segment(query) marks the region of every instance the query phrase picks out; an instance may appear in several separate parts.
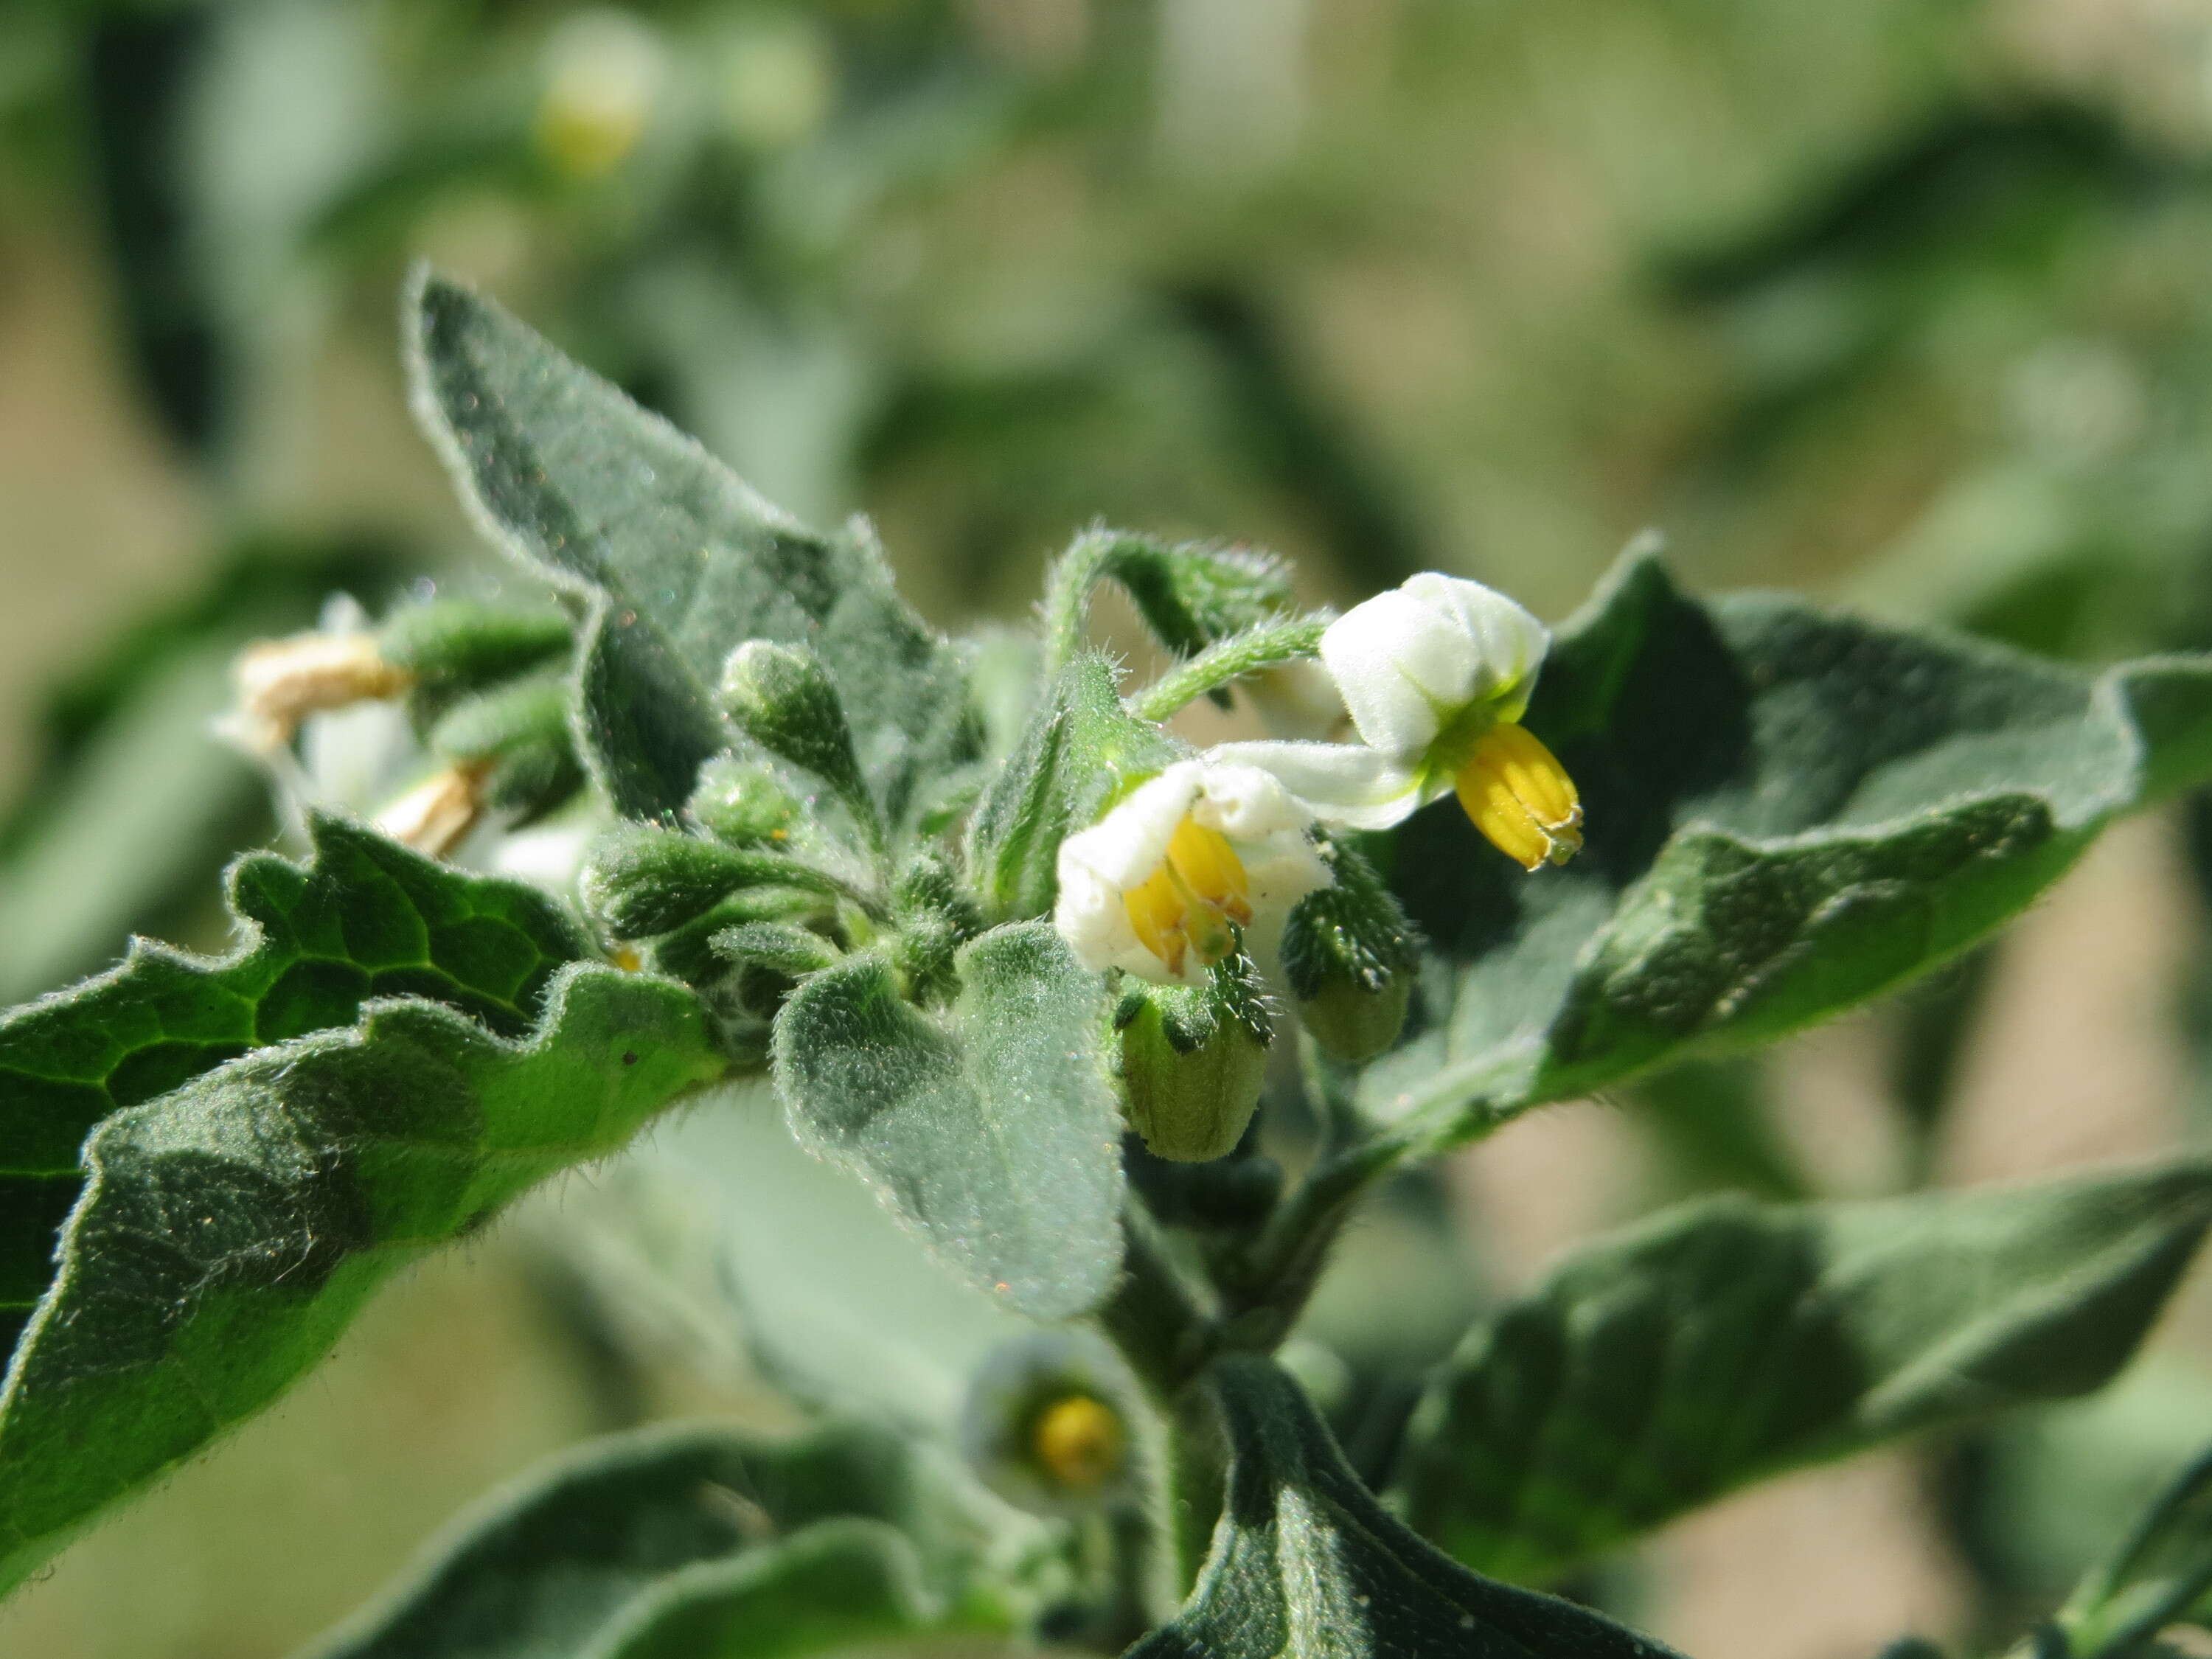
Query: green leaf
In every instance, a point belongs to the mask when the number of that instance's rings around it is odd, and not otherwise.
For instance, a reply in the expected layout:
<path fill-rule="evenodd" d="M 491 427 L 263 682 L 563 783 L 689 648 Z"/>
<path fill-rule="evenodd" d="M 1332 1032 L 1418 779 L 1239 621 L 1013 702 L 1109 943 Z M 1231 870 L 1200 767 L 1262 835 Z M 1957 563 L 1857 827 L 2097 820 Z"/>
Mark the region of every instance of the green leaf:
<path fill-rule="evenodd" d="M 658 1428 L 604 1438 L 527 1475 L 433 1540 L 411 1577 L 318 1649 L 319 1659 L 547 1659 L 551 1656 L 807 1652 L 836 1640 L 909 1632 L 944 1622 L 966 1559 L 984 1540 L 946 1472 L 884 1429 L 847 1421 L 793 1437 L 769 1437 L 710 1425 Z"/>
<path fill-rule="evenodd" d="M 935 780 L 972 762 L 979 742 L 959 654 L 904 607 L 865 525 L 826 538 L 805 529 L 757 495 L 700 447 L 578 365 L 503 311 L 459 285 L 422 275 L 409 305 L 411 372 L 417 413 L 488 533 L 525 564 L 587 598 L 593 614 L 581 649 L 582 724 L 591 764 L 620 810 L 643 817 L 679 810 L 701 765 L 730 739 L 713 696 L 726 657 L 739 644 L 759 638 L 811 650 L 836 684 L 866 775 L 889 824 L 908 827 L 933 802 Z"/>
<path fill-rule="evenodd" d="M 536 1029 L 510 1041 L 452 1008 L 412 998 L 368 1004 L 360 1026 L 268 1046 L 104 1121 L 86 1146 L 87 1188 L 62 1237 L 58 1274 L 21 1340 L 0 1397 L 0 1588 L 16 1583 L 104 1507 L 141 1489 L 270 1401 L 327 1352 L 378 1282 L 428 1250 L 477 1231 L 507 1200 L 558 1170 L 613 1152 L 679 1091 L 721 1072 L 697 1000 L 674 982 L 579 963 L 555 976 Z"/>
<path fill-rule="evenodd" d="M 1480 1577 L 1450 1560 L 1387 1512 L 1352 1473 L 1311 1404 L 1289 1377 L 1269 1361 L 1239 1356 L 1219 1362 L 1212 1380 L 1231 1455 L 1226 1506 L 1198 1585 L 1178 1618 L 1130 1650 L 1128 1659 L 1666 1659 L 1669 1650 L 1570 1602 Z"/>
<path fill-rule="evenodd" d="M 1515 1577 L 1545 1576 L 1757 1478 L 1892 1437 L 2018 1404 L 2070 1397 L 2101 1387 L 2124 1365 L 2154 1319 L 2212 1219 L 2212 1166 L 2191 1163 L 2017 1187 L 1819 1206 L 1763 1206 L 1734 1195 L 1685 1206 L 1574 1252 L 1539 1286 L 1477 1327 L 1432 1382 L 1413 1419 L 1395 1485 L 1412 1524 L 1473 1566 Z"/>
<path fill-rule="evenodd" d="M 142 939 L 112 971 L 0 1020 L 0 1345 L 9 1346 L 52 1279 L 54 1239 L 82 1185 L 80 1151 L 93 1127 L 117 1109 L 149 1100 L 254 1048 L 354 1022 L 368 999 L 419 995 L 448 1005 L 507 1036 L 520 1035 L 534 1021 L 555 970 L 590 951 L 586 939 L 556 902 L 529 886 L 456 873 L 360 826 L 323 817 L 311 823 L 312 856 L 303 866 L 264 853 L 240 859 L 228 875 L 228 902 L 246 939 L 230 957 L 207 960 Z"/>
<path fill-rule="evenodd" d="M 804 980 L 776 1020 L 773 1058 L 775 1081 L 801 1142 L 860 1172 L 948 1261 L 1018 1310 L 1043 1321 L 1075 1316 L 1097 1304 L 1110 1286 L 1121 1262 L 1121 1124 L 1103 1058 L 1103 991 L 1098 977 L 1082 969 L 1049 925 L 1028 923 L 1000 927 L 965 946 L 956 959 L 961 988 L 948 1012 L 927 1012 L 903 1000 L 894 966 L 878 954 L 862 955 Z"/>
<path fill-rule="evenodd" d="M 2212 1452 L 2202 1453 L 2158 1496 L 2113 1554 L 2086 1576 L 2054 1620 L 2066 1637 L 2065 1653 L 2082 1659 L 2138 1654 L 2148 1638 L 2183 1623 L 2212 1629 Z"/>
<path fill-rule="evenodd" d="M 969 861 L 983 902 L 1002 917 L 1035 916 L 1050 911 L 1057 896 L 1057 848 L 1068 834 L 1090 825 L 1128 785 L 1164 769 L 1187 752 L 1155 726 L 1129 715 L 1116 692 L 1113 667 L 1101 656 L 1085 653 L 1065 669 L 1032 717 L 1013 755 L 998 774 L 970 825 Z"/>
<path fill-rule="evenodd" d="M 880 1523 L 854 1519 L 821 1522 L 782 1543 L 673 1575 L 595 1644 L 578 1650 L 582 1659 L 785 1659 L 788 1656 L 850 1651 L 856 1647 L 927 1634 L 1005 1632 L 1002 1620 L 942 1613 L 919 1582 L 910 1540 Z"/>
<path fill-rule="evenodd" d="M 1362 1103 L 1413 1140 L 1439 1144 L 1477 1135 L 1525 1106 L 1588 1091 L 1658 1062 L 1764 1042 L 1875 996 L 1952 957 L 2019 911 L 2061 874 L 2106 822 L 2212 771 L 2212 659 L 2176 659 L 2129 664 L 2097 678 L 1950 635 L 1902 632 L 1758 593 L 1702 603 L 1680 593 L 1656 559 L 1637 556 L 1557 641 L 1527 719 L 1580 784 L 1586 811 L 1587 849 L 1571 866 L 1526 875 L 1483 843 L 1449 801 L 1416 815 L 1389 845 L 1395 886 L 1436 948 L 1413 1038 L 1363 1080 Z"/>

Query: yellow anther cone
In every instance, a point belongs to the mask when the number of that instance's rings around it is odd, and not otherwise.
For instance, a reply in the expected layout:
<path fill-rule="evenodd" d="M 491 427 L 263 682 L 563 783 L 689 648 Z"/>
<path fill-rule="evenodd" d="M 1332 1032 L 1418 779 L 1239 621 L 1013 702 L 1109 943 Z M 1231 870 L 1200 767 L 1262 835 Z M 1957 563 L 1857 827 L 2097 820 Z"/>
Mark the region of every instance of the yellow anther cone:
<path fill-rule="evenodd" d="M 1501 721 L 1483 736 L 1456 777 L 1456 793 L 1474 827 L 1502 851 L 1531 871 L 1547 862 L 1563 865 L 1582 848 L 1582 811 L 1577 790 L 1560 763 L 1536 738 L 1518 724 Z"/>

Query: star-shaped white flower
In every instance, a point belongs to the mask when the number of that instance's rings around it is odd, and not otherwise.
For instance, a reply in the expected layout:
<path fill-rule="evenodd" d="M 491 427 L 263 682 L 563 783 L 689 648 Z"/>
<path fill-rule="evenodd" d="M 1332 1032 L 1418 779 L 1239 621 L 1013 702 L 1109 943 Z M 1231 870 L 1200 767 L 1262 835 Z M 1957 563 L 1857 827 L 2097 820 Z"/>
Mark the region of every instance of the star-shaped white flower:
<path fill-rule="evenodd" d="M 1085 965 L 1097 971 L 1115 967 L 1155 983 L 1198 985 L 1209 968 L 1245 946 L 1260 952 L 1292 902 L 1331 879 L 1306 832 L 1316 814 L 1265 768 L 1237 759 L 1237 751 L 1282 745 L 1230 745 L 1173 763 L 1122 797 L 1095 824 L 1067 837 L 1058 850 L 1055 924 Z"/>
<path fill-rule="evenodd" d="M 1577 792 L 1557 759 L 1521 725 L 1550 641 L 1543 625 L 1519 604 L 1478 582 L 1424 572 L 1349 611 L 1324 632 L 1319 653 L 1362 739 L 1360 745 L 1290 743 L 1224 746 L 1270 772 L 1325 820 L 1354 828 L 1385 828 L 1443 794 L 1455 793 L 1476 828 L 1528 869 L 1565 861 L 1580 849 L 1582 814 Z"/>

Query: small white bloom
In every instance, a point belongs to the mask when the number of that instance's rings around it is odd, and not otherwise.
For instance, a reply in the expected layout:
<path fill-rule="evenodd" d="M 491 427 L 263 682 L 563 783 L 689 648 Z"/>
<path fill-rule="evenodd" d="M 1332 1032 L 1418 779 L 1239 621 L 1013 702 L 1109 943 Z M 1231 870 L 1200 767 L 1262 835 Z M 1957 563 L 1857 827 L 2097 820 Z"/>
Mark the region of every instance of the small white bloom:
<path fill-rule="evenodd" d="M 1085 966 L 1097 971 L 1117 967 L 1155 983 L 1199 985 L 1209 967 L 1237 949 L 1238 929 L 1267 933 L 1297 898 L 1328 883 L 1329 874 L 1305 834 L 1315 813 L 1267 770 L 1218 750 L 1173 764 L 1128 793 L 1092 826 L 1069 836 L 1059 848 L 1056 925 Z M 1248 941 L 1248 949 L 1264 950 L 1264 938 Z"/>
<path fill-rule="evenodd" d="M 1526 708 L 1547 647 L 1548 633 L 1532 614 L 1509 598 L 1473 580 L 1425 573 L 1353 608 L 1325 630 L 1320 656 L 1343 696 L 1364 743 L 1405 769 L 1424 769 L 1437 744 L 1474 714 L 1487 723 L 1518 720 Z"/>
<path fill-rule="evenodd" d="M 1548 646 L 1548 632 L 1523 606 L 1478 582 L 1424 572 L 1351 610 L 1325 630 L 1319 653 L 1362 738 L 1362 745 L 1291 743 L 1236 745 L 1242 760 L 1265 767 L 1326 821 L 1364 830 L 1389 827 L 1432 799 L 1455 792 L 1479 830 L 1528 869 L 1565 860 L 1581 848 L 1581 806 L 1573 784 L 1551 753 L 1521 726 Z"/>

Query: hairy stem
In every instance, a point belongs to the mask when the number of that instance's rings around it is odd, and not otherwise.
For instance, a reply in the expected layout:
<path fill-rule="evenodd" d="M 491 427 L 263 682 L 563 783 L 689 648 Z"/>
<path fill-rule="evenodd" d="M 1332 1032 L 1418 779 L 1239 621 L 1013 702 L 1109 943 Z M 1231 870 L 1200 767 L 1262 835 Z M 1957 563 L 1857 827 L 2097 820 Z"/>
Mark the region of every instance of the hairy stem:
<path fill-rule="evenodd" d="M 1313 656 L 1331 618 L 1315 616 L 1278 623 L 1265 623 L 1224 638 L 1174 668 L 1129 702 L 1132 712 L 1148 720 L 1163 721 L 1197 698 L 1248 675 L 1279 664 Z"/>

